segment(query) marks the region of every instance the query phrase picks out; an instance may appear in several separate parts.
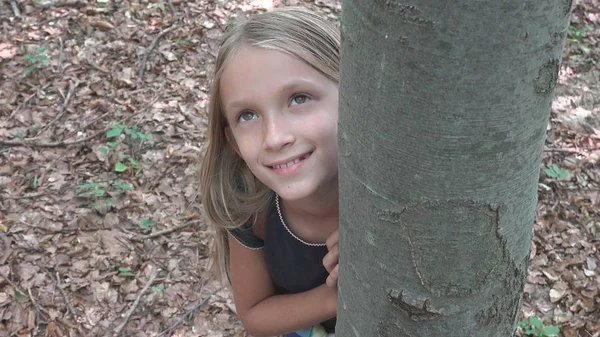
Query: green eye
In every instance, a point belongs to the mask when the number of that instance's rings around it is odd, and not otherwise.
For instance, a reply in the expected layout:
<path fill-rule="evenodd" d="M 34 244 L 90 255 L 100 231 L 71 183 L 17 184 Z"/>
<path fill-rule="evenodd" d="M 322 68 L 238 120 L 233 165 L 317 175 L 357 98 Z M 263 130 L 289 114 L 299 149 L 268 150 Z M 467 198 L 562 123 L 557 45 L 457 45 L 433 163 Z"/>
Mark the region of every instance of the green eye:
<path fill-rule="evenodd" d="M 303 104 L 309 99 L 306 95 L 300 94 L 301 95 L 297 95 L 292 98 L 290 106 Z"/>
<path fill-rule="evenodd" d="M 255 119 L 256 119 L 259 117 L 253 112 L 246 111 L 241 113 L 238 118 L 238 122 L 241 123 Z"/>

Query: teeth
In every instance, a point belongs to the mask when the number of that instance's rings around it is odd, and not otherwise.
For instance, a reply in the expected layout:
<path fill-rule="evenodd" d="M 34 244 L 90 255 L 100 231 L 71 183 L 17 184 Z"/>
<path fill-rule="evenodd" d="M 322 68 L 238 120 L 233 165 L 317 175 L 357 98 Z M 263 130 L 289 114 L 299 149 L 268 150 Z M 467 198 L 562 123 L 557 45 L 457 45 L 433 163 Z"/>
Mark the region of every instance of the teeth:
<path fill-rule="evenodd" d="M 285 164 L 275 165 L 273 167 L 278 169 L 282 168 L 286 168 L 295 164 L 299 162 L 300 160 L 300 158 L 298 158 Z"/>

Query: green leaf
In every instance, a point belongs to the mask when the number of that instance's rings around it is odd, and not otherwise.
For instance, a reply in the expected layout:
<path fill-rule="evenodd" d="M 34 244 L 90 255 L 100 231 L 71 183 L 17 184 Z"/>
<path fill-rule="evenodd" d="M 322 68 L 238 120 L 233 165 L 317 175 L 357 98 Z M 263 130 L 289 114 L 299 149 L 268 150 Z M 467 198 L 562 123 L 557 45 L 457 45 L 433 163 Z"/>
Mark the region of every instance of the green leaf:
<path fill-rule="evenodd" d="M 153 292 L 158 294 L 162 294 L 164 291 L 164 287 L 160 286 L 153 286 L 152 289 Z"/>
<path fill-rule="evenodd" d="M 538 336 L 538 330 L 526 329 L 525 328 L 524 332 L 526 335 L 531 336 Z"/>
<path fill-rule="evenodd" d="M 88 189 L 96 187 L 99 184 L 95 183 L 87 183 L 79 185 L 76 187 L 79 189 Z"/>
<path fill-rule="evenodd" d="M 19 302 L 23 303 L 28 301 L 28 296 L 22 291 L 17 287 L 13 287 L 13 288 L 15 295 L 15 299 Z"/>
<path fill-rule="evenodd" d="M 545 335 L 551 336 L 553 335 L 557 335 L 560 331 L 559 327 L 555 326 L 549 326 L 541 329 L 540 332 Z"/>
<path fill-rule="evenodd" d="M 32 180 L 32 185 L 33 189 L 37 189 L 38 187 L 38 175 L 35 175 L 33 181 Z"/>
<path fill-rule="evenodd" d="M 529 317 L 530 324 L 537 329 L 541 329 L 543 326 L 542 322 L 539 318 L 535 316 L 530 316 L 532 317 Z"/>
<path fill-rule="evenodd" d="M 117 162 L 114 169 L 115 171 L 120 173 L 126 171 L 128 167 L 124 164 L 120 162 Z"/>
<path fill-rule="evenodd" d="M 105 195 L 106 191 L 103 189 L 94 189 L 93 191 L 95 196 L 97 197 L 101 197 Z"/>
<path fill-rule="evenodd" d="M 140 226 L 147 228 L 153 227 L 155 225 L 155 221 L 149 220 L 150 219 L 141 218 L 140 222 Z"/>
<path fill-rule="evenodd" d="M 113 184 L 113 187 L 121 192 L 125 191 L 129 191 L 133 190 L 133 186 L 129 184 L 125 183 L 118 182 Z"/>
<path fill-rule="evenodd" d="M 123 125 L 113 125 L 107 133 L 106 136 L 108 138 L 113 138 L 119 136 L 124 131 L 122 130 L 126 127 Z"/>
<path fill-rule="evenodd" d="M 103 154 L 107 154 L 111 151 L 106 147 L 104 146 L 100 146 L 99 148 L 99 152 Z"/>
<path fill-rule="evenodd" d="M 107 142 L 107 146 L 108 145 L 110 149 L 114 150 L 117 147 L 118 143 L 116 142 Z"/>
<path fill-rule="evenodd" d="M 551 178 L 555 178 L 559 177 L 557 175 L 552 169 L 548 168 L 544 168 L 544 171 L 547 176 Z"/>
<path fill-rule="evenodd" d="M 118 270 L 119 274 L 124 277 L 132 277 L 136 276 L 128 269 L 130 268 L 124 267 L 119 267 Z"/>

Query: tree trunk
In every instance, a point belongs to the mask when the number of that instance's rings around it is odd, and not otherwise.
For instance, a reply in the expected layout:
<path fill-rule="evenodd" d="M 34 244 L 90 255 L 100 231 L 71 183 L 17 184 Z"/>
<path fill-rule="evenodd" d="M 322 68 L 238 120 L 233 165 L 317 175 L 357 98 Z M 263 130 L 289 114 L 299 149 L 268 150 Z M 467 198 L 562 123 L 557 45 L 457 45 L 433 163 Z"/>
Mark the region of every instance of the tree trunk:
<path fill-rule="evenodd" d="M 344 0 L 342 12 L 342 40 L 339 139 L 341 250 L 337 335 L 342 337 L 405 336 L 512 336 L 521 306 L 521 296 L 527 270 L 541 154 L 570 15 L 571 0 L 482 0 L 476 1 L 422 0 Z"/>

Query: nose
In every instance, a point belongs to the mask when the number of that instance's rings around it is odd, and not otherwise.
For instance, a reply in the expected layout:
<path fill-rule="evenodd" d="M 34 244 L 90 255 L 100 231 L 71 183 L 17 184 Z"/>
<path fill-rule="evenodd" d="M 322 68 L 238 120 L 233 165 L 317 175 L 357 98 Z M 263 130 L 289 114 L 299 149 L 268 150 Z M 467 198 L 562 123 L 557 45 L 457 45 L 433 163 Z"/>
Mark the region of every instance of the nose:
<path fill-rule="evenodd" d="M 270 150 L 278 150 L 289 144 L 293 143 L 295 139 L 292 126 L 289 120 L 287 119 L 281 114 L 275 113 L 277 114 L 270 114 L 269 118 L 265 118 L 265 125 L 264 148 Z"/>

